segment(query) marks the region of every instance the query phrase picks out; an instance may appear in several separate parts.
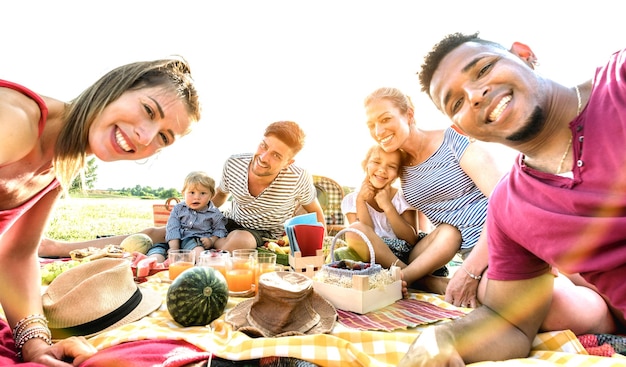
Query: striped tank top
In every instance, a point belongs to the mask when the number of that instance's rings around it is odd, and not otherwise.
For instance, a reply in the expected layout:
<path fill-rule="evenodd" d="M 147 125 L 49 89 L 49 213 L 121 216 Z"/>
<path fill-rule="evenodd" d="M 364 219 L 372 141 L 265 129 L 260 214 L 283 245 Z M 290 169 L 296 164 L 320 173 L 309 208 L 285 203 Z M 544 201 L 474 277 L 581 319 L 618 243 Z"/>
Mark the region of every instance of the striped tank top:
<path fill-rule="evenodd" d="M 401 185 L 407 202 L 417 209 L 423 212 L 434 225 L 445 223 L 455 226 L 460 230 L 462 237 L 461 249 L 470 249 L 476 244 L 486 219 L 488 198 L 483 194 L 468 175 L 462 169 L 459 162 L 469 144 L 468 138 L 456 132 L 451 127 L 444 132 L 444 138 L 442 144 L 432 156 L 419 165 L 404 167 L 401 177 Z"/>

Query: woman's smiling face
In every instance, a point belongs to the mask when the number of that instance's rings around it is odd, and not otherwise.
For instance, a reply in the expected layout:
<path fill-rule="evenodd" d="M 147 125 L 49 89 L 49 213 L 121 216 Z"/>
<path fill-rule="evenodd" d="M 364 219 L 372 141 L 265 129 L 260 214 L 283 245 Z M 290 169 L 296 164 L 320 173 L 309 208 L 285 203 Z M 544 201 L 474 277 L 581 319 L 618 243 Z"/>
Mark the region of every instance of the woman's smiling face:
<path fill-rule="evenodd" d="M 379 98 L 371 101 L 365 108 L 368 129 L 372 138 L 387 152 L 392 152 L 403 147 L 409 135 L 409 118 L 411 117 L 406 114 L 402 114 L 400 110 L 395 106 L 393 102 L 385 98 Z"/>
<path fill-rule="evenodd" d="M 89 131 L 89 140 L 88 153 L 93 154 L 102 161 L 131 160 L 143 159 L 151 156 L 163 148 L 172 144 L 179 138 L 187 134 L 190 129 L 191 122 L 184 103 L 174 94 L 161 87 L 155 87 L 135 90 L 130 90 L 122 94 L 119 98 L 108 105 L 102 111 L 94 120 Z"/>

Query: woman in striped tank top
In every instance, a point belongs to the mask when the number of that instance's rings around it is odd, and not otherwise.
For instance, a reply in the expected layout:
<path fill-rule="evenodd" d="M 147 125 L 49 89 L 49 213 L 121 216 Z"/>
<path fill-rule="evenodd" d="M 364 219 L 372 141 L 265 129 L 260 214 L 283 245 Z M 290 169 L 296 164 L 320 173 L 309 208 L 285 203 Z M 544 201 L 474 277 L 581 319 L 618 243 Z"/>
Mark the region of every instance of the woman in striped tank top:
<path fill-rule="evenodd" d="M 419 241 L 411 252 L 410 265 L 403 268 L 403 277 L 408 283 L 420 279 L 420 289 L 445 292 L 447 301 L 457 306 L 475 307 L 479 304 L 477 295 L 481 276 L 487 267 L 487 246 L 483 229 L 486 217 L 488 197 L 502 176 L 490 154 L 482 147 L 450 128 L 442 130 L 423 130 L 418 128 L 414 116 L 414 108 L 409 97 L 396 88 L 380 88 L 371 93 L 364 102 L 370 135 L 387 153 L 402 149 L 407 155 L 406 164 L 402 167 L 401 188 L 408 203 L 421 212 L 435 225 L 435 229 L 423 240 Z M 461 269 L 442 285 L 441 279 L 428 275 L 434 270 L 448 263 L 458 252 L 465 259 Z M 443 225 L 448 225 L 456 228 L 460 236 L 445 236 L 439 233 Z"/>
<path fill-rule="evenodd" d="M 413 262 L 420 252 L 420 248 L 430 247 L 429 243 L 435 239 L 440 242 L 461 244 L 460 233 L 455 227 L 444 223 L 436 227 L 430 234 L 417 230 L 419 223 L 417 212 L 406 200 L 401 189 L 394 185 L 399 176 L 408 156 L 403 150 L 387 152 L 377 144 L 369 149 L 362 164 L 365 173 L 365 177 L 359 189 L 346 195 L 342 201 L 341 210 L 346 215 L 351 227 L 359 230 L 369 238 L 374 251 L 376 262 L 387 268 L 395 264 L 402 269 L 404 281 L 411 285 L 418 281 L 419 288 L 432 292 L 444 294 L 448 280 L 445 275 L 448 268 L 442 267 L 453 258 L 445 253 L 438 253 L 422 262 Z M 352 233 L 346 233 L 347 244 L 356 252 L 363 261 L 370 261 L 369 249 L 360 236 Z M 428 277 L 431 273 L 439 275 L 438 277 Z M 422 267 L 418 269 L 413 269 L 417 265 Z"/>

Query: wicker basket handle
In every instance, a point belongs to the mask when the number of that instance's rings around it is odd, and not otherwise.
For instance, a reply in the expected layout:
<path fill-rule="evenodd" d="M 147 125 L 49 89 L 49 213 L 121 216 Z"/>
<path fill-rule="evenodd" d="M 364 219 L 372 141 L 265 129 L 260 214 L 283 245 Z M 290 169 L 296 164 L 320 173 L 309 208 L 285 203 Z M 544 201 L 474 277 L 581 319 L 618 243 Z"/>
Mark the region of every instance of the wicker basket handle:
<path fill-rule="evenodd" d="M 361 238 L 365 241 L 368 246 L 370 254 L 370 264 L 373 266 L 375 263 L 375 255 L 373 247 L 370 241 L 364 233 L 354 228 L 348 227 L 339 231 L 334 237 L 331 243 L 330 250 L 331 258 L 334 262 L 334 250 L 336 241 L 339 236 L 347 232 L 352 232 L 357 234 L 361 236 Z"/>
<path fill-rule="evenodd" d="M 175 197 L 171 197 L 167 199 L 165 203 L 165 209 L 169 211 L 171 211 L 174 205 L 175 205 L 180 202 L 180 199 L 179 199 Z M 175 201 L 175 204 L 172 205 L 171 202 L 174 201 Z"/>

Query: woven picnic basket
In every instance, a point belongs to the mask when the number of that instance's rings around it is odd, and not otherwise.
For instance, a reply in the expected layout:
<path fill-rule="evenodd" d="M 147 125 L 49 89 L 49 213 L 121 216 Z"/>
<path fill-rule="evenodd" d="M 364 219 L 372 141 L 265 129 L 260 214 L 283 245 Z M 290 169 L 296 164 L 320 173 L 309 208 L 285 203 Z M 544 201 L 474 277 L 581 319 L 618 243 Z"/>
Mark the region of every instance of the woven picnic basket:
<path fill-rule="evenodd" d="M 332 262 L 322 265 L 322 271 L 326 272 L 329 276 L 346 277 L 351 277 L 354 275 L 373 275 L 381 271 L 382 269 L 381 265 L 375 263 L 375 255 L 373 247 L 370 241 L 364 233 L 356 229 L 349 227 L 347 227 L 338 232 L 334 237 L 330 247 L 330 251 Z M 369 265 L 363 269 L 354 270 L 352 269 L 347 269 L 338 267 L 341 262 L 345 262 L 347 260 L 334 260 L 334 251 L 335 245 L 339 237 L 347 232 L 352 232 L 357 234 L 364 240 L 368 247 L 370 254 L 370 261 Z M 368 264 L 361 261 L 354 261 L 354 263 L 360 267 L 364 267 L 361 265 Z"/>
<path fill-rule="evenodd" d="M 154 224 L 156 227 L 165 226 L 169 218 L 170 213 L 172 209 L 176 204 L 180 202 L 180 198 L 172 197 L 167 199 L 164 204 L 153 204 L 153 214 Z M 174 204 L 171 203 L 174 202 Z"/>

